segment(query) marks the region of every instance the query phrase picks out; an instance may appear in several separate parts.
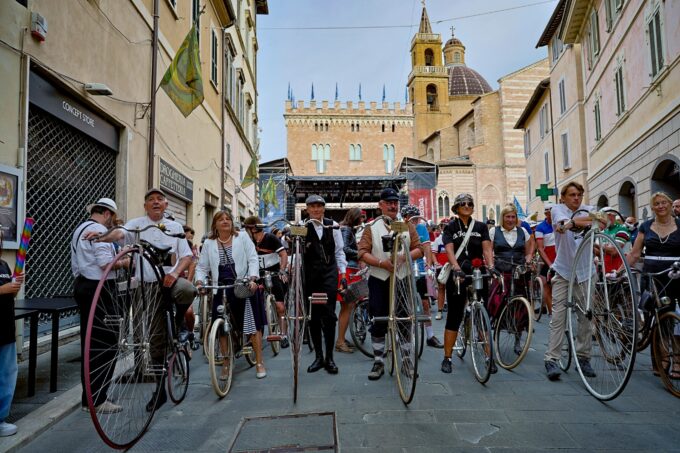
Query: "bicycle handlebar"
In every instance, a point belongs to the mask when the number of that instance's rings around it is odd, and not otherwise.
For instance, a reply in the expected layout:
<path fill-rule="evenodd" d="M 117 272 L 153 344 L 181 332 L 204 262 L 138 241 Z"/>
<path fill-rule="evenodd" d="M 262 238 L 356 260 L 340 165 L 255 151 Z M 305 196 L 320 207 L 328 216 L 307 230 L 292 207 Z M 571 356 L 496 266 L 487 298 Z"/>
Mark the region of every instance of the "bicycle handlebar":
<path fill-rule="evenodd" d="M 162 223 L 157 224 L 152 224 L 140 229 L 140 228 L 129 229 L 124 226 L 115 226 L 109 229 L 97 237 L 89 240 L 99 240 L 104 237 L 110 234 L 116 230 L 123 230 L 127 232 L 132 233 L 139 234 L 150 229 L 155 228 L 159 230 L 167 236 L 182 239 L 186 238 L 185 233 L 168 233 L 166 230 L 166 226 Z"/>
<path fill-rule="evenodd" d="M 670 267 L 661 271 L 653 273 L 647 272 L 643 272 L 636 269 L 631 269 L 631 273 L 636 273 L 648 277 L 655 277 L 667 274 L 671 279 L 675 279 L 680 278 L 680 260 L 672 263 Z"/>

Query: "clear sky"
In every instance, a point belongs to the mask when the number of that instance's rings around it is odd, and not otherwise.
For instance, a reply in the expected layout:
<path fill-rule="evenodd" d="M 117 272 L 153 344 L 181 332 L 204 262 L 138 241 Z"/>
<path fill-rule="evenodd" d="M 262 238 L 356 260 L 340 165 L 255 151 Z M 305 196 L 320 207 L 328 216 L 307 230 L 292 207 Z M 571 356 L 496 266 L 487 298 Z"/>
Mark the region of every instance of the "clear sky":
<path fill-rule="evenodd" d="M 381 102 L 383 83 L 386 88 L 386 101 L 404 103 L 407 78 L 410 71 L 410 41 L 417 31 L 422 8 L 421 0 L 268 0 L 269 15 L 258 15 L 258 112 L 261 142 L 259 150 L 263 162 L 286 156 L 286 132 L 283 115 L 289 82 L 296 100 L 309 101 L 313 82 L 316 101 L 334 100 L 337 81 L 340 101 L 358 101 L 359 83 L 362 87 L 362 100 Z M 455 27 L 455 34 L 466 47 L 466 64 L 481 73 L 495 90 L 498 78 L 547 56 L 547 48 L 534 48 L 558 0 L 541 0 L 427 0 L 426 5 L 433 31 L 441 34 L 443 43 L 451 36 L 451 26 Z M 497 10 L 508 10 L 490 14 L 482 14 Z"/>

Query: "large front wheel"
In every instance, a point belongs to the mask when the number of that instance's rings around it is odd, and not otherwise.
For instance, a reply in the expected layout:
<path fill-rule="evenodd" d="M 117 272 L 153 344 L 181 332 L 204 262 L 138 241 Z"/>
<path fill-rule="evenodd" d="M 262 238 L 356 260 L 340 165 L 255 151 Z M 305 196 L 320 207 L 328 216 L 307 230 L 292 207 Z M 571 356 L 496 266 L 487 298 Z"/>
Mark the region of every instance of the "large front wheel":
<path fill-rule="evenodd" d="M 415 282 L 413 274 L 413 267 L 409 250 L 401 235 L 397 235 L 394 246 L 393 263 L 395 271 L 390 278 L 390 298 L 391 302 L 389 327 L 393 348 L 393 363 L 397 376 L 397 383 L 400 396 L 404 404 L 409 404 L 413 398 L 417 381 L 418 347 L 418 338 L 416 308 L 416 298 L 419 297 L 415 288 Z"/>
<path fill-rule="evenodd" d="M 597 399 L 605 401 L 613 399 L 623 391 L 631 375 L 635 361 L 637 334 L 637 310 L 634 303 L 635 285 L 630 269 L 621 250 L 610 236 L 602 233 L 590 233 L 582 242 L 577 250 L 569 282 L 567 303 L 569 307 L 568 324 L 569 336 L 575 359 L 576 368 L 587 390 Z M 617 275 L 607 274 L 605 264 L 611 260 L 622 264 L 623 270 Z M 587 361 L 593 370 L 583 367 Z"/>
<path fill-rule="evenodd" d="M 496 356 L 501 367 L 509 370 L 515 368 L 525 357 L 529 349 L 533 332 L 533 315 L 531 312 L 531 306 L 528 300 L 523 297 L 516 297 L 511 299 L 506 303 L 497 320 L 494 335 Z"/>
<path fill-rule="evenodd" d="M 156 404 L 151 404 L 152 411 L 146 411 L 147 403 L 152 402 L 159 392 L 154 392 L 164 381 L 164 362 L 167 355 L 167 337 L 163 299 L 158 281 L 161 277 L 158 270 L 146 255 L 140 254 L 139 249 L 134 248 L 119 252 L 105 270 L 95 292 L 88 319 L 84 347 L 84 378 L 85 392 L 94 426 L 103 441 L 112 448 L 126 449 L 131 447 L 142 437 L 154 414 Z M 110 400 L 115 410 L 97 411 L 96 406 Z M 142 270 L 152 270 L 152 275 L 145 275 Z"/>

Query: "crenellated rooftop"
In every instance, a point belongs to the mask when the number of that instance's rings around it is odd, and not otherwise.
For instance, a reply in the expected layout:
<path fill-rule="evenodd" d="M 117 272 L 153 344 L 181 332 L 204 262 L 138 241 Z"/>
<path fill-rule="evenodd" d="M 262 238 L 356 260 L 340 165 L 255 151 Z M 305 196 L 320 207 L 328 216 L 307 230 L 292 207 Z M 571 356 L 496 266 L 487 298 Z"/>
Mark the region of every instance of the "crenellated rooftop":
<path fill-rule="evenodd" d="M 312 101 L 296 100 L 297 101 L 285 100 L 285 115 L 345 115 L 349 116 L 359 114 L 363 115 L 386 116 L 412 116 L 412 107 L 410 103 L 403 105 L 399 102 L 383 102 L 379 103 L 374 101 L 369 102 L 361 101 L 356 102 L 350 101 L 343 102 L 339 101 L 330 102 L 325 100 L 321 101 L 311 100 Z"/>

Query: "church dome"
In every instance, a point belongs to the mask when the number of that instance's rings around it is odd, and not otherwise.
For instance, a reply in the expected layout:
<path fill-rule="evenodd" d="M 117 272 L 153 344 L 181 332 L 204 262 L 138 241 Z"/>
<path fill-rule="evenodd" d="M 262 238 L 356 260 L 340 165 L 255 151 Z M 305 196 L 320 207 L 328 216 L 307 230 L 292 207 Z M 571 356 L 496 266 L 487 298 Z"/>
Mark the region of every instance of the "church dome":
<path fill-rule="evenodd" d="M 458 38 L 452 37 L 445 43 L 445 47 L 447 47 L 453 45 L 461 46 L 463 45 L 461 41 Z"/>
<path fill-rule="evenodd" d="M 480 95 L 493 91 L 491 87 L 485 79 L 476 71 L 462 64 L 456 64 L 448 67 L 449 81 L 449 95 L 453 96 L 474 95 Z"/>

